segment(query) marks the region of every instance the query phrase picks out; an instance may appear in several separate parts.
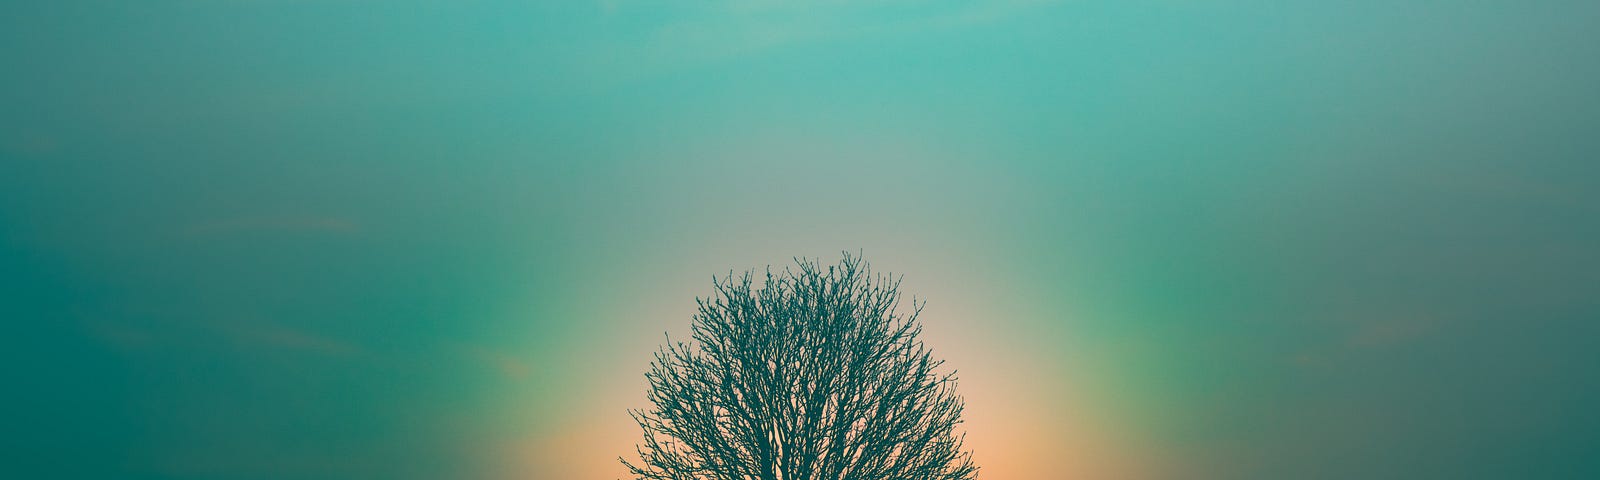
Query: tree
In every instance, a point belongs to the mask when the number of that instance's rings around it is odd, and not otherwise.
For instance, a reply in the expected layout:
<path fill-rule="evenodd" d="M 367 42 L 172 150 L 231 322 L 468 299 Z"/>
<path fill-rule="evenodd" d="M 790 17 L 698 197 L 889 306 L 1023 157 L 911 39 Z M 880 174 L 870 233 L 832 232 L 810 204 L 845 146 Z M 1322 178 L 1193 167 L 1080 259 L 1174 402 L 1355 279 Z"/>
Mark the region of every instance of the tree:
<path fill-rule="evenodd" d="M 874 274 L 859 258 L 846 254 L 841 264 L 824 267 L 817 261 L 797 260 L 799 272 L 786 269 L 776 276 L 768 267 L 761 289 L 754 286 L 755 271 L 714 281 L 715 296 L 697 299 L 698 309 L 692 320 L 692 343 L 670 342 L 658 352 L 646 377 L 653 409 L 629 411 L 644 432 L 638 463 L 620 459 L 638 480 L 972 480 L 978 471 L 953 429 L 961 423 L 962 399 L 955 394 L 955 373 L 938 373 L 942 364 L 919 339 L 921 305 L 913 298 L 909 316 L 898 312 L 900 279 Z"/>

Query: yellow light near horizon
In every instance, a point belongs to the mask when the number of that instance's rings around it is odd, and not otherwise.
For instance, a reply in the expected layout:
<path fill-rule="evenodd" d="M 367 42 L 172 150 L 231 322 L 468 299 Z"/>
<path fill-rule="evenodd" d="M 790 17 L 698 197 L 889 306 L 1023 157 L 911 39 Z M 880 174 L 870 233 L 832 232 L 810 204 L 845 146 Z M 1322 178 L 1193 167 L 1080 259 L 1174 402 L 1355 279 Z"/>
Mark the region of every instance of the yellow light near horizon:
<path fill-rule="evenodd" d="M 902 285 L 903 293 L 935 301 L 923 311 L 924 341 L 961 376 L 957 391 L 966 401 L 963 430 L 983 480 L 1031 480 L 1061 478 L 1124 480 L 1167 478 L 1150 452 L 1141 451 L 1136 433 L 1119 427 L 1119 414 L 1109 400 L 1096 397 L 1096 373 L 1094 364 L 1074 362 L 1076 347 L 1027 343 L 1028 333 L 1013 326 L 1031 324 L 1020 319 L 1050 314 L 1033 305 L 1007 305 L 991 278 L 996 272 L 974 272 L 971 266 L 982 262 L 924 265 Z M 564 418 L 535 434 L 514 440 L 504 448 L 502 478 L 544 479 L 591 478 L 629 478 L 616 457 L 633 457 L 641 433 L 625 412 L 630 408 L 647 408 L 642 375 L 654 345 L 638 345 L 639 352 L 624 353 L 638 364 L 618 360 L 593 381 L 589 391 L 572 392 L 573 397 L 586 399 Z M 613 306 L 605 314 L 626 318 L 651 318 L 651 312 L 682 312 L 656 325 L 674 332 L 674 338 L 687 329 L 688 308 L 696 288 L 683 285 L 684 292 L 641 291 L 632 306 Z M 912 258 L 951 258 L 925 251 L 902 251 L 873 260 L 889 264 Z M 955 279 L 980 279 L 972 283 Z"/>

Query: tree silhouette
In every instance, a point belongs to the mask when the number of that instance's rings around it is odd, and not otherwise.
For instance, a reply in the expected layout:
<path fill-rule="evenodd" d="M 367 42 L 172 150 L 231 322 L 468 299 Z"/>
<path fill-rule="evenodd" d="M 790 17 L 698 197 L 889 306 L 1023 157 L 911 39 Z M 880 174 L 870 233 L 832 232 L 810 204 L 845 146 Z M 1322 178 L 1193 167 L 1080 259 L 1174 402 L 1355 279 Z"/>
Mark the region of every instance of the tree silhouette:
<path fill-rule="evenodd" d="M 955 393 L 955 375 L 936 372 L 944 362 L 931 358 L 930 351 L 919 339 L 921 305 L 914 300 L 909 316 L 897 312 L 899 278 L 873 274 L 859 258 L 846 254 L 839 265 L 822 267 L 817 261 L 798 260 L 798 273 L 787 269 L 775 276 L 769 267 L 761 289 L 754 286 L 755 271 L 714 281 L 715 296 L 698 299 L 692 326 L 692 343 L 670 342 L 659 351 L 646 377 L 653 409 L 629 411 L 644 432 L 643 444 L 637 447 L 639 462 L 621 461 L 637 479 L 691 480 L 970 480 L 977 471 L 956 432 L 964 402 Z"/>

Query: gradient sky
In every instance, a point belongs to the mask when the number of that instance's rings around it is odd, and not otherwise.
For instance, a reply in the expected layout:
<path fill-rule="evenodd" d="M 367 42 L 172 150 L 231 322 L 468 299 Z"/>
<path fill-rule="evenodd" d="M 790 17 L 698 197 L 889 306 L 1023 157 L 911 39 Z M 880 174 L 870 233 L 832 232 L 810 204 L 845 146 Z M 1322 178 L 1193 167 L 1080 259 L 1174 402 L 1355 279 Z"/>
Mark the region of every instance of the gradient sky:
<path fill-rule="evenodd" d="M 1592 1 L 681 1 L 60 0 L 0 3 L 0 317 L 5 328 L 0 477 L 25 478 L 228 479 L 614 479 L 638 435 L 624 409 L 645 407 L 643 373 L 664 332 L 686 333 L 695 295 L 708 295 L 713 275 L 860 250 L 876 269 L 905 274 L 904 290 L 926 300 L 927 341 L 961 373 L 970 445 L 986 479 L 1600 479 L 1600 29 L 1600 3 Z"/>

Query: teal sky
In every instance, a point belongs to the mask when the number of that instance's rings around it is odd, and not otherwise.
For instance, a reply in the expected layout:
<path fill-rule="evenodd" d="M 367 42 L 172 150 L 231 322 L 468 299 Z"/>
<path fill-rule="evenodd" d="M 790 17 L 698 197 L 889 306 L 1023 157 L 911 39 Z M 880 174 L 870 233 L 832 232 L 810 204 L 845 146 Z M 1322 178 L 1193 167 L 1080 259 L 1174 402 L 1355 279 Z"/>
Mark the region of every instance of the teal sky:
<path fill-rule="evenodd" d="M 62 0 L 0 4 L 0 321 L 5 327 L 0 476 L 29 478 L 228 479 L 616 479 L 637 435 L 624 409 L 645 406 L 643 374 L 664 333 L 684 334 L 696 295 L 709 295 L 711 275 L 860 250 L 876 269 L 905 274 L 904 290 L 926 300 L 927 339 L 962 375 L 970 440 L 985 479 L 1600 478 L 1600 130 L 1600 3 L 1585 1 L 683 1 Z"/>

